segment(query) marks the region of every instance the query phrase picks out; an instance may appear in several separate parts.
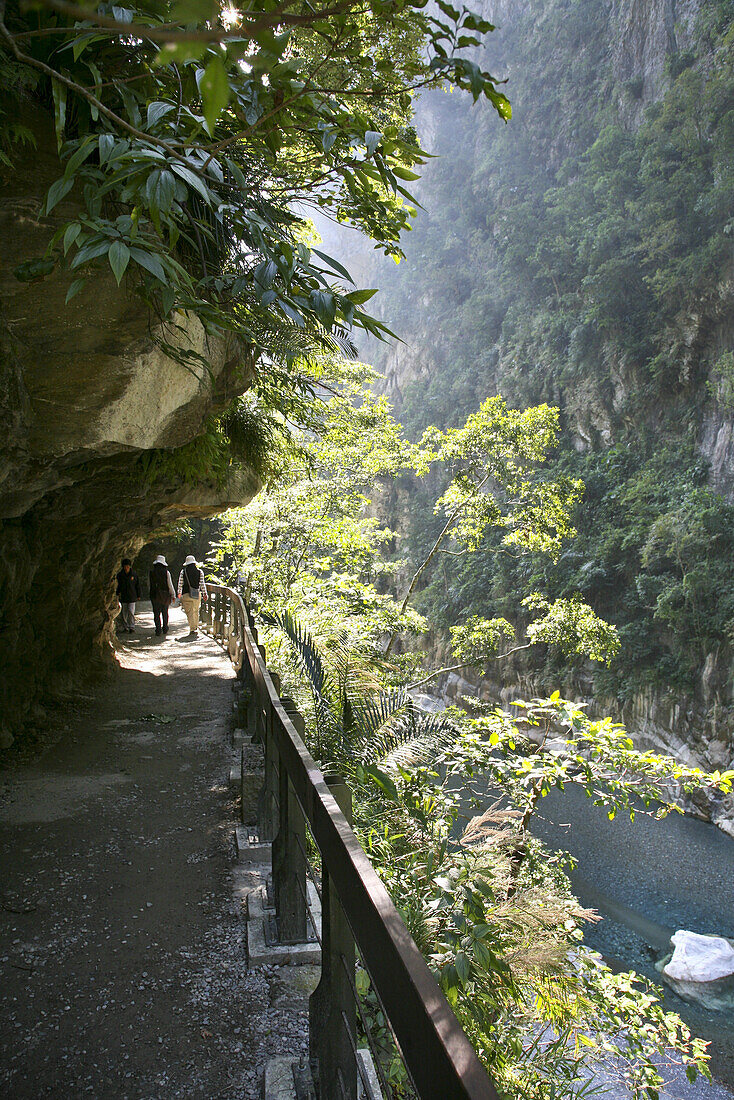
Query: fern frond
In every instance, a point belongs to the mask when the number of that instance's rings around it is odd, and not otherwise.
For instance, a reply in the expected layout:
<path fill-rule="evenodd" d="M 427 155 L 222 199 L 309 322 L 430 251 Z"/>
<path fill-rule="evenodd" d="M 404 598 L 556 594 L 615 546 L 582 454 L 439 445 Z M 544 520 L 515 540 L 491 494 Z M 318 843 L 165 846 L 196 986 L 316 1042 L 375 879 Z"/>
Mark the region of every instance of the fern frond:
<path fill-rule="evenodd" d="M 286 608 L 285 612 L 273 614 L 261 611 L 262 618 L 268 625 L 275 626 L 283 632 L 290 642 L 302 671 L 308 680 L 313 695 L 317 726 L 319 733 L 322 737 L 329 735 L 337 724 L 335 712 L 333 683 L 325 666 L 318 648 L 309 631 Z"/>
<path fill-rule="evenodd" d="M 448 746 L 454 739 L 454 731 L 449 721 L 440 715 L 423 713 L 412 706 L 404 717 L 381 732 L 374 748 L 380 747 L 382 751 L 380 759 L 386 766 L 410 768 L 431 762 L 439 750 Z"/>
<path fill-rule="evenodd" d="M 368 741 L 376 734 L 379 729 L 403 710 L 409 702 L 409 697 L 405 688 L 397 688 L 390 691 L 383 691 L 362 698 L 352 706 L 355 731 L 361 740 Z"/>

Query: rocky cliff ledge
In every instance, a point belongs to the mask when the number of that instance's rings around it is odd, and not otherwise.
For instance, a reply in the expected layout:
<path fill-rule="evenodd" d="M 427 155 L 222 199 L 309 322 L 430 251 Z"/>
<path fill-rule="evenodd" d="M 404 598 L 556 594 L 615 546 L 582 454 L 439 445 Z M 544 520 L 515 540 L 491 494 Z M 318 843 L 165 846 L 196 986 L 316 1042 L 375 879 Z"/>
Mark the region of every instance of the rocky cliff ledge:
<path fill-rule="evenodd" d="M 132 555 L 149 540 L 189 516 L 204 516 L 249 501 L 260 486 L 255 472 L 244 464 L 231 466 L 226 479 L 180 480 L 165 462 L 146 464 L 145 455 L 186 445 L 202 432 L 208 418 L 249 387 L 254 364 L 251 350 L 223 337 L 209 339 L 197 319 L 179 315 L 176 327 L 165 331 L 124 283 L 119 289 L 108 270 L 65 306 L 69 275 L 55 273 L 37 282 L 20 282 L 13 274 L 19 264 L 43 254 L 53 230 L 74 212 L 73 194 L 48 218 L 39 217 L 42 195 L 60 173 L 51 123 L 41 115 L 33 121 L 38 143 L 35 158 L 24 157 L 4 180 L 0 202 L 0 238 L 4 242 L 0 280 L 0 405 L 4 429 L 0 452 L 0 747 L 7 747 L 24 723 L 55 692 L 68 691 L 109 656 L 114 589 L 112 579 L 123 554 Z M 164 344 L 192 349 L 209 364 L 192 371 L 164 353 Z"/>

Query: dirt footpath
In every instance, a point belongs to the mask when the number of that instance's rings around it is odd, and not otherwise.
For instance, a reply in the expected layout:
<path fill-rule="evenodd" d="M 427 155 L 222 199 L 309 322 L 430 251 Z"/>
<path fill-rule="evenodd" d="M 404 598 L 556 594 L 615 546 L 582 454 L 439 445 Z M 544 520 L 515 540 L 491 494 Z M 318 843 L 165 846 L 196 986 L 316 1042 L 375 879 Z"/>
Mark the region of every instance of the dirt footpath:
<path fill-rule="evenodd" d="M 70 728 L 38 760 L 0 773 L 0 1018 L 0 1096 L 19 1098 L 230 1098 L 257 1097 L 264 1063 L 271 1054 L 306 1050 L 305 997 L 310 978 L 303 974 L 304 994 L 294 973 L 247 971 L 242 895 L 249 873 L 234 863 L 233 831 L 235 812 L 227 776 L 234 757 L 230 744 L 233 671 L 223 652 L 205 635 L 192 642 L 176 642 L 188 631 L 181 611 L 173 610 L 168 638 L 155 638 L 150 611 L 139 617 L 139 632 L 122 638 L 119 673 L 88 701 L 57 720 Z"/>

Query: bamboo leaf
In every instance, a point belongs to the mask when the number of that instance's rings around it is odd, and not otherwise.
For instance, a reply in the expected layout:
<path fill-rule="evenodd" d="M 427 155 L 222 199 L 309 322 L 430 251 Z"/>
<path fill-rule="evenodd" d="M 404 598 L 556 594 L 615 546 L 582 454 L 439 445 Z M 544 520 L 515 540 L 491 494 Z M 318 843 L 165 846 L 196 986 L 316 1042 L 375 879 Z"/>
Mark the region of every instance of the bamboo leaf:
<path fill-rule="evenodd" d="M 209 62 L 199 82 L 199 88 L 202 98 L 202 108 L 210 135 L 213 134 L 217 119 L 228 103 L 230 92 L 228 77 L 222 59 L 214 56 Z"/>
<path fill-rule="evenodd" d="M 73 178 L 63 177 L 51 185 L 47 194 L 45 204 L 45 212 L 48 216 L 56 206 L 68 193 L 72 189 L 74 182 Z"/>
<path fill-rule="evenodd" d="M 64 132 L 66 119 L 67 97 L 67 86 L 56 79 L 52 79 L 52 91 L 54 107 L 54 116 L 55 130 L 58 150 L 60 152 L 64 139 Z"/>

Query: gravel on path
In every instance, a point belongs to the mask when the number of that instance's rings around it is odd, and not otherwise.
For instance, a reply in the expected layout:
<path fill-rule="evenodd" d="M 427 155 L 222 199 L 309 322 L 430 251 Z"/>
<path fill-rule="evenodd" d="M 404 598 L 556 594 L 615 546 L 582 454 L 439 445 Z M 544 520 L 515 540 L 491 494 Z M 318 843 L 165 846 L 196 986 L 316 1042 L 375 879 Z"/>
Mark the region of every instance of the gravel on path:
<path fill-rule="evenodd" d="M 233 672 L 225 654 L 206 636 L 180 643 L 186 629 L 182 613 L 173 611 L 169 636 L 155 638 L 150 611 L 139 616 L 137 634 L 120 638 L 119 671 L 96 691 L 93 698 L 49 719 L 49 748 L 34 760 L 14 764 L 0 774 L 0 840 L 3 870 L 0 890 L 0 1095 L 24 1098 L 112 1097 L 133 1100 L 229 1100 L 258 1097 L 265 1060 L 278 1053 L 299 1054 L 307 1048 L 307 996 L 315 981 L 314 968 L 247 970 L 243 897 L 249 873 L 235 863 L 233 837 L 235 810 L 227 775 L 234 760 L 230 743 Z"/>

